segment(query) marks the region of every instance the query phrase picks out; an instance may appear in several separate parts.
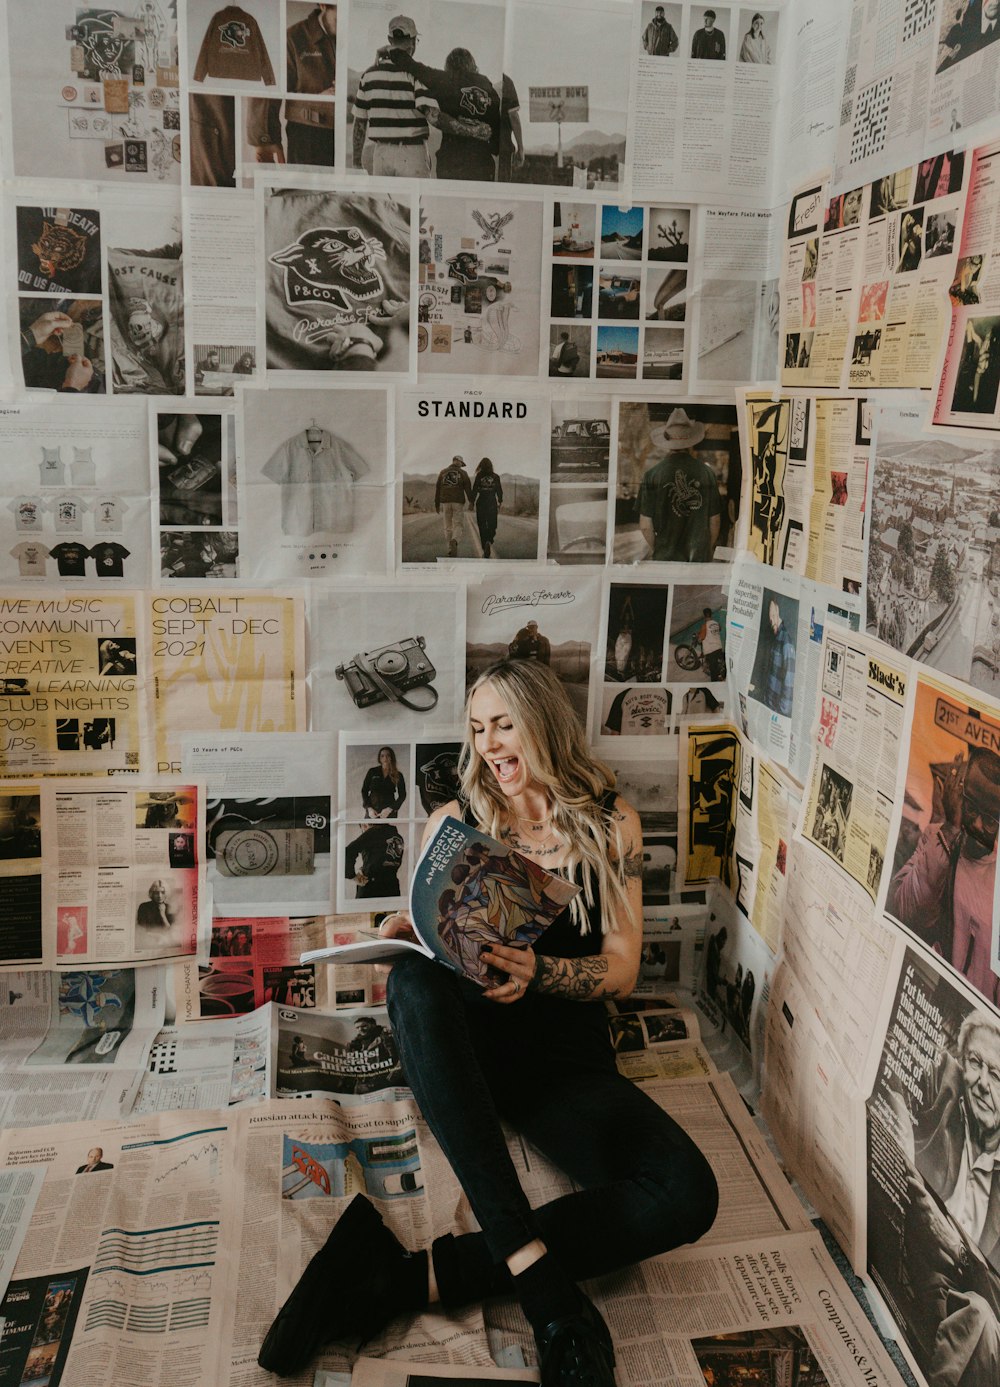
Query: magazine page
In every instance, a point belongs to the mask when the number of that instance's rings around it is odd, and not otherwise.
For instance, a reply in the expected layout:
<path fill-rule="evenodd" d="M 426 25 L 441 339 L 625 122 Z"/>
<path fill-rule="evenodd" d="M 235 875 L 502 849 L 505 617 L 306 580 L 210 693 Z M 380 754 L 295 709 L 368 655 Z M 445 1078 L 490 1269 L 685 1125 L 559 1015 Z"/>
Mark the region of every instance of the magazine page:
<path fill-rule="evenodd" d="M 863 192 L 858 188 L 831 202 L 828 181 L 814 178 L 794 191 L 789 205 L 781 273 L 781 306 L 780 327 L 782 358 L 780 381 L 783 386 L 838 390 L 846 385 L 847 355 L 854 301 L 859 290 L 864 247 L 861 219 Z"/>
<path fill-rule="evenodd" d="M 762 756 L 753 754 L 749 745 L 744 748 L 737 804 L 735 851 L 737 874 L 736 903 L 774 954 L 780 953 L 788 883 L 790 847 L 801 804 L 801 795 L 797 786 L 782 769 Z"/>
<path fill-rule="evenodd" d="M 810 522 L 809 498 L 812 487 L 812 465 L 815 452 L 815 401 L 806 396 L 748 391 L 738 392 L 741 453 L 744 461 L 739 535 L 736 544 L 760 564 L 804 574 L 807 565 Z"/>
<path fill-rule="evenodd" d="M 1000 709 L 983 695 L 970 700 L 968 688 L 918 673 L 915 683 L 908 743 L 899 747 L 902 783 L 879 903 L 888 915 L 936 952 L 994 1007 L 1000 997 L 1000 956 L 998 952 L 997 872 L 997 833 L 994 824 L 994 804 L 1000 794 Z"/>
<path fill-rule="evenodd" d="M 355 979 L 349 970 L 340 978 L 331 968 L 321 968 L 299 961 L 303 952 L 335 942 L 334 933 L 353 938 L 357 924 L 369 929 L 372 916 L 334 917 L 225 917 L 213 914 L 209 967 L 202 967 L 194 985 L 202 1018 L 230 1018 L 251 1012 L 271 1001 L 298 1007 L 318 1006 L 329 1011 L 343 1005 L 364 1005 L 384 1000 L 384 988 L 377 998 L 366 992 L 367 970 L 361 970 L 363 977 Z"/>
<path fill-rule="evenodd" d="M 246 1016 L 168 1026 L 158 1032 L 152 1044 L 146 1069 L 132 1111 L 136 1115 L 184 1109 L 218 1109 L 243 1103 L 263 1101 L 273 1095 L 269 1060 L 271 1049 L 271 1012 L 268 1007 Z"/>
<path fill-rule="evenodd" d="M 970 161 L 962 151 L 949 150 L 909 167 L 888 174 L 871 184 L 867 192 L 860 293 L 853 301 L 856 318 L 852 324 L 848 386 L 853 389 L 928 389 L 935 385 L 937 360 L 948 322 L 946 295 L 954 279 L 956 261 L 962 239 Z M 843 213 L 849 198 L 861 196 L 859 189 L 830 200 L 828 219 Z"/>
<path fill-rule="evenodd" d="M 905 733 L 910 675 L 906 661 L 891 662 L 869 639 L 831 628 L 825 632 L 822 648 L 821 706 L 817 722 L 801 822 L 801 834 L 835 862 L 875 900 L 878 895 L 886 857 L 890 826 L 897 801 L 898 755 Z"/>
<path fill-rule="evenodd" d="M 864 576 L 864 544 L 866 529 L 866 505 L 872 426 L 872 404 L 865 398 L 821 397 L 815 400 L 812 435 L 812 495 L 809 510 L 809 538 L 805 577 L 848 594 L 860 594 Z"/>
<path fill-rule="evenodd" d="M 240 510 L 233 405 L 200 399 L 170 401 L 178 407 L 169 411 L 149 404 L 150 492 L 154 506 L 153 529 L 156 552 L 152 571 L 165 586 L 186 585 L 198 580 L 220 581 L 241 576 L 238 524 Z"/>
<path fill-rule="evenodd" d="M 271 1022 L 277 1041 L 273 1097 L 290 1099 L 301 1095 L 368 1096 L 406 1087 L 395 1040 L 384 1009 L 343 1011 L 334 1016 L 287 1006 L 271 1005 Z"/>
<path fill-rule="evenodd" d="M 230 397 L 260 373 L 257 349 L 257 306 L 254 280 L 245 270 L 255 257 L 256 213 L 253 195 L 248 191 L 226 197 L 224 201 L 210 193 L 184 195 L 183 238 L 188 249 L 187 270 L 189 311 L 186 320 L 189 379 L 195 396 Z M 188 147 L 192 161 L 196 162 L 199 136 L 212 119 L 199 120 L 199 105 L 207 97 L 189 92 Z M 208 98 L 216 116 L 230 97 Z"/>
<path fill-rule="evenodd" d="M 1000 430 L 1000 352 L 996 351 L 997 313 L 1000 308 L 1000 280 L 997 273 L 997 249 L 1000 236 L 1000 182 L 995 173 L 1000 143 L 989 143 L 968 153 L 973 165 L 969 177 L 967 210 L 954 277 L 948 288 L 952 314 L 940 365 L 932 427 L 968 430 L 971 436 L 996 435 Z"/>
<path fill-rule="evenodd" d="M 484 987 L 492 986 L 500 972 L 484 962 L 481 953 L 495 943 L 514 948 L 532 946 L 555 919 L 579 893 L 580 888 L 564 878 L 548 872 L 532 859 L 455 818 L 446 817 L 428 842 L 413 872 L 408 903 L 415 930 L 427 951 L 439 961 Z"/>
<path fill-rule="evenodd" d="M 720 1068 L 725 1070 L 754 1107 L 759 1099 L 764 1053 L 764 1031 L 771 977 L 776 961 L 764 940 L 752 930 L 741 929 L 741 917 L 729 897 L 717 892 L 713 898 L 713 912 L 706 930 L 706 943 L 694 1000 L 704 1020 L 701 1027 L 703 1044 Z"/>
<path fill-rule="evenodd" d="M 181 761 L 186 773 L 206 782 L 206 875 L 213 897 L 215 915 L 224 917 L 288 915 L 303 916 L 330 912 L 333 898 L 331 834 L 332 830 L 335 745 L 331 735 L 312 733 L 257 733 L 188 737 L 181 741 Z"/>

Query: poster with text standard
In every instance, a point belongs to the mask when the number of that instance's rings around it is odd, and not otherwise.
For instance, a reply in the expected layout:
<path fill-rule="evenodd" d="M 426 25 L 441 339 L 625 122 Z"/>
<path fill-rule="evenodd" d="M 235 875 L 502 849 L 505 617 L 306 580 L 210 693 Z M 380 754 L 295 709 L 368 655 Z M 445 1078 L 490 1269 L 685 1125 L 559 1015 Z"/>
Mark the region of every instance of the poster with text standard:
<path fill-rule="evenodd" d="M 868 631 L 910 658 L 987 693 L 996 693 L 1000 656 L 1000 575 L 993 553 L 994 523 L 1000 516 L 991 501 L 1000 485 L 1000 441 L 971 437 L 966 433 L 925 432 L 926 404 L 879 409 L 874 425 L 866 594 Z"/>
<path fill-rule="evenodd" d="M 240 577 L 259 582 L 284 579 L 321 580 L 341 574 L 384 574 L 390 560 L 389 489 L 387 474 L 388 393 L 384 390 L 334 389 L 322 390 L 246 389 L 240 395 L 240 451 L 245 481 L 240 507 Z"/>
<path fill-rule="evenodd" d="M 543 532 L 540 521 L 549 475 L 549 400 L 527 392 L 502 397 L 467 391 L 429 395 L 425 392 L 398 392 L 396 400 L 396 456 L 400 563 L 405 564 L 432 564 L 450 559 L 538 561 Z"/>
<path fill-rule="evenodd" d="M 180 735 L 195 732 L 303 732 L 306 722 L 304 687 L 304 601 L 296 595 L 210 592 L 201 594 L 150 594 L 146 597 L 149 627 L 148 661 L 143 662 L 153 679 L 150 715 L 158 772 L 179 773 L 181 761 Z"/>
<path fill-rule="evenodd" d="M 868 1104 L 868 1270 L 896 1320 L 910 1354 L 930 1384 L 950 1381 L 966 1387 L 989 1387 L 995 1380 L 1000 1340 L 1000 1229 L 997 1217 L 1000 1177 L 993 1158 L 1000 1127 L 996 1098 L 1000 1083 L 1000 1017 L 961 989 L 927 954 L 908 947 L 899 972 L 877 1077 Z"/>
<path fill-rule="evenodd" d="M 261 190 L 264 250 L 262 269 L 267 370 L 313 374 L 340 371 L 378 372 L 398 377 L 411 374 L 410 306 L 411 214 L 410 200 L 393 193 L 292 187 L 267 187 Z"/>
<path fill-rule="evenodd" d="M 1000 822 L 1000 708 L 981 697 L 969 703 L 967 686 L 933 681 L 921 673 L 916 681 L 903 793 L 899 798 L 898 825 L 883 879 L 883 910 L 936 952 L 994 1007 L 1000 1002 L 1000 962 L 997 955 L 997 835 Z"/>
<path fill-rule="evenodd" d="M 5 777 L 45 775 L 108 775 L 140 769 L 140 695 L 137 677 L 137 638 L 135 596 L 52 593 L 24 596 L 10 593 L 0 596 L 0 771 Z"/>
<path fill-rule="evenodd" d="M 99 417 L 88 404 L 65 404 L 60 410 L 33 398 L 6 405 L 0 418 L 0 450 L 4 455 L 3 493 L 0 497 L 0 570 L 6 582 L 28 588 L 55 581 L 68 590 L 92 585 L 96 576 L 99 588 L 142 587 L 148 583 L 150 570 L 149 490 L 141 458 L 145 411 L 141 403 L 103 404 Z"/>
<path fill-rule="evenodd" d="M 802 834 L 834 861 L 875 900 L 878 896 L 894 809 L 899 758 L 904 736 L 909 663 L 890 656 L 872 640 L 832 626 L 825 630 L 821 648 L 820 705 L 803 809 Z"/>
<path fill-rule="evenodd" d="M 498 660 L 523 660 L 546 664 L 561 681 L 573 706 L 585 726 L 593 640 L 598 621 L 599 583 L 597 577 L 548 571 L 513 573 L 500 569 L 467 589 L 465 676 L 467 691 L 484 670 Z"/>
<path fill-rule="evenodd" d="M 538 373 L 543 205 L 540 201 L 511 197 L 501 199 L 423 196 L 419 202 L 417 366 L 421 376 L 441 373 L 498 376 L 534 376 Z"/>
<path fill-rule="evenodd" d="M 380 737 L 386 729 L 418 733 L 427 725 L 448 726 L 456 724 L 463 701 L 464 591 L 455 584 L 421 584 L 411 577 L 405 587 L 373 581 L 339 583 L 335 589 L 314 588 L 310 597 L 310 629 L 323 632 L 323 641 L 312 651 L 312 721 L 315 731 L 377 730 Z"/>
<path fill-rule="evenodd" d="M 939 374 L 932 426 L 1000 434 L 1000 256 L 1000 142 L 994 142 L 973 151 L 966 214 L 954 276 L 948 288 L 951 305 L 951 319 Z"/>
<path fill-rule="evenodd" d="M 137 186 L 179 182 L 181 150 L 178 79 L 177 4 L 162 0 L 117 9 L 57 0 L 40 7 L 12 1 L 6 5 L 5 68 L 9 63 L 13 172 L 18 176 L 82 179 Z"/>

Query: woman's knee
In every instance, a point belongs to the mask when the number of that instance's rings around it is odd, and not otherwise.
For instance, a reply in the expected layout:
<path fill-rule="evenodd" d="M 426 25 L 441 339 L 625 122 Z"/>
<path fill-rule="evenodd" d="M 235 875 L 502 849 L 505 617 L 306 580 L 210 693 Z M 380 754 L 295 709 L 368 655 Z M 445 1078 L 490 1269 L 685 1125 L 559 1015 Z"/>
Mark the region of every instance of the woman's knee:
<path fill-rule="evenodd" d="M 674 1153 L 660 1169 L 644 1177 L 642 1181 L 652 1205 L 646 1212 L 645 1232 L 653 1248 L 646 1256 L 659 1254 L 681 1245 L 696 1242 L 710 1230 L 717 1216 L 719 1199 L 718 1183 L 709 1163 L 693 1141 Z"/>

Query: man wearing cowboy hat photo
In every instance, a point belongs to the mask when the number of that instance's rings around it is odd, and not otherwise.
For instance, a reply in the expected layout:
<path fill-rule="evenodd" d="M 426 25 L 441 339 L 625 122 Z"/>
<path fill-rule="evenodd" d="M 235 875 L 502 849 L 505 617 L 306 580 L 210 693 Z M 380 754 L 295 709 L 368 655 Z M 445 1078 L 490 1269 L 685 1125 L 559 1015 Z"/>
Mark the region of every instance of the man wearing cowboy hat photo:
<path fill-rule="evenodd" d="M 650 439 L 654 450 L 664 455 L 644 474 L 639 491 L 639 527 L 649 551 L 645 557 L 664 562 L 708 562 L 712 560 L 721 529 L 722 504 L 716 475 L 712 468 L 692 451 L 705 437 L 706 427 L 680 407 L 672 412 L 666 423 L 650 430 Z"/>

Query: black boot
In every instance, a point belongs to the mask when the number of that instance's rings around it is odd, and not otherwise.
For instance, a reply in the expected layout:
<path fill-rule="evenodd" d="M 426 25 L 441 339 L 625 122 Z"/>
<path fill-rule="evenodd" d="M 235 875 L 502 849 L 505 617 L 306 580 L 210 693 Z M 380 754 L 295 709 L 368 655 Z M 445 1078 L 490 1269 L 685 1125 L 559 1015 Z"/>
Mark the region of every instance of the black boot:
<path fill-rule="evenodd" d="M 614 1363 L 615 1359 L 611 1338 L 605 1321 L 595 1306 L 584 1298 L 579 1311 L 556 1319 L 535 1332 L 542 1387 L 615 1387 Z"/>
<path fill-rule="evenodd" d="M 282 1377 L 301 1373 L 324 1344 L 347 1338 L 361 1343 L 374 1336 L 398 1314 L 424 1309 L 428 1300 L 427 1252 L 408 1253 L 384 1224 L 377 1210 L 363 1195 L 357 1195 L 334 1227 L 323 1247 L 315 1255 L 269 1329 L 258 1356 L 259 1366 Z"/>

